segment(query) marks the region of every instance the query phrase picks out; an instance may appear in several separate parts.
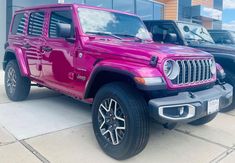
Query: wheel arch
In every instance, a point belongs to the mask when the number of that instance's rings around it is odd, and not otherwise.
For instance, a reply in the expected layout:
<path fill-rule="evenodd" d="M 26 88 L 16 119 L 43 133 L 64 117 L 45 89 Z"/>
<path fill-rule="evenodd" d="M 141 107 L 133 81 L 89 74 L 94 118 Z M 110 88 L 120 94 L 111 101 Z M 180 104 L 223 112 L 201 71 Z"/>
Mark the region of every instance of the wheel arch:
<path fill-rule="evenodd" d="M 16 50 L 10 49 L 6 49 L 4 56 L 3 65 L 3 70 L 5 71 L 7 65 L 9 61 L 14 60 L 16 60 L 20 69 L 21 75 L 27 77 L 28 77 L 30 73 L 29 74 L 29 70 L 28 65 L 21 49 L 14 49 Z"/>
<path fill-rule="evenodd" d="M 131 85 L 135 87 L 136 85 L 134 79 L 134 75 L 127 71 L 114 68 L 106 67 L 99 67 L 92 73 L 89 82 L 87 83 L 86 90 L 84 95 L 84 99 L 90 98 L 94 98 L 95 95 L 99 89 L 100 88 L 104 85 L 113 82 L 127 82 Z"/>
<path fill-rule="evenodd" d="M 232 72 L 235 73 L 235 69 L 233 68 L 235 63 L 235 56 L 231 55 L 232 56 L 228 55 L 215 55 L 216 62 L 220 64 L 223 68 Z"/>

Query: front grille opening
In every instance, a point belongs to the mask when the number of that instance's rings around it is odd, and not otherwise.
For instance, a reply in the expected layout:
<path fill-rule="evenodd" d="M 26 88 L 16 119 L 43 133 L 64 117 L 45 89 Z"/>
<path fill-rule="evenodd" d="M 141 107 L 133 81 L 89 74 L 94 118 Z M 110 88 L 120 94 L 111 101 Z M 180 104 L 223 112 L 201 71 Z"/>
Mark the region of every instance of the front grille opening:
<path fill-rule="evenodd" d="M 177 60 L 176 63 L 178 64 L 180 71 L 179 76 L 175 79 L 171 81 L 173 83 L 171 84 L 179 85 L 197 83 L 206 82 L 209 80 L 211 80 L 212 76 L 210 69 L 209 63 L 209 59 L 202 59 L 200 60 Z"/>

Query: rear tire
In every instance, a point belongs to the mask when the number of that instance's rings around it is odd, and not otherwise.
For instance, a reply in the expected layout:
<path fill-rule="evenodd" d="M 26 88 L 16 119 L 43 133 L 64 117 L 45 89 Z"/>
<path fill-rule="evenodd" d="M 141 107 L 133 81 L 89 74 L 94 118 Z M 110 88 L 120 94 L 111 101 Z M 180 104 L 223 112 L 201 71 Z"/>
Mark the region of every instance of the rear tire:
<path fill-rule="evenodd" d="M 226 74 L 225 82 L 230 84 L 235 88 L 235 74 L 228 70 L 225 70 Z M 227 112 L 232 110 L 235 109 L 235 99 L 234 101 L 233 99 L 232 104 L 225 108 L 220 110 L 220 112 Z M 233 91 L 233 97 L 235 96 L 234 92 L 235 94 L 235 90 L 234 88 Z"/>
<path fill-rule="evenodd" d="M 203 125 L 208 123 L 214 119 L 215 119 L 215 118 L 217 115 L 217 113 L 212 113 L 214 114 L 208 115 L 206 116 L 194 121 L 190 122 L 189 124 L 196 126 L 198 126 Z"/>
<path fill-rule="evenodd" d="M 145 147 L 148 141 L 149 137 L 149 120 L 147 112 L 147 106 L 146 102 L 143 98 L 138 91 L 123 83 L 117 83 L 119 82 L 105 85 L 99 90 L 95 97 L 94 102 L 92 106 L 92 118 L 94 133 L 98 142 L 100 146 L 106 154 L 118 160 L 122 160 L 127 159 L 141 152 Z M 121 127 L 123 129 L 117 130 L 112 128 L 116 124 L 119 128 Z"/>
<path fill-rule="evenodd" d="M 31 83 L 29 79 L 26 77 L 22 77 L 16 60 L 12 60 L 10 61 L 9 61 L 6 67 L 5 74 L 5 90 L 7 95 L 10 100 L 15 101 L 20 101 L 24 100 L 28 97 L 30 90 Z"/>

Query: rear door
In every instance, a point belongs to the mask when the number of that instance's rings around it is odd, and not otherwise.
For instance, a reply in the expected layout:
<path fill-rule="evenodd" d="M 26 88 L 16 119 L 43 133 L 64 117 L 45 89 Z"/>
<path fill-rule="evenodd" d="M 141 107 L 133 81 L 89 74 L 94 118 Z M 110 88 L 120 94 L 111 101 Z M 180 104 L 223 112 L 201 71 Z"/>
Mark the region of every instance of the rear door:
<path fill-rule="evenodd" d="M 25 38 L 26 21 L 27 17 L 27 13 L 23 12 L 21 13 L 16 13 L 13 19 L 12 26 L 8 36 L 8 43 L 15 47 L 19 48 L 21 49 L 23 53 L 25 53 L 24 42 L 22 40 L 26 39 Z"/>
<path fill-rule="evenodd" d="M 26 55 L 30 71 L 31 75 L 31 77 L 38 78 L 40 77 L 42 68 L 41 63 L 42 54 L 41 53 L 41 48 L 45 43 L 45 35 L 44 37 L 45 31 L 45 18 L 46 12 L 43 10 L 36 10 L 38 11 L 34 11 L 30 12 L 28 23 L 27 34 L 27 36 L 24 41 L 24 47 L 26 50 Z"/>

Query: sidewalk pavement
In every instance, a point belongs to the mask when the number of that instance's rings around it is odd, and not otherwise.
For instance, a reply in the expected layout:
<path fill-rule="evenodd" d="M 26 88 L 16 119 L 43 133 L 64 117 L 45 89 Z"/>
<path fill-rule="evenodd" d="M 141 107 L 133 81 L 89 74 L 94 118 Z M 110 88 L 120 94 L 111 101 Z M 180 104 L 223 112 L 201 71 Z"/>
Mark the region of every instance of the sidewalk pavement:
<path fill-rule="evenodd" d="M 39 162 L 66 163 L 114 163 L 119 161 L 114 160 L 103 153 L 97 143 L 93 133 L 91 121 L 91 113 L 90 106 L 65 96 L 44 88 L 32 88 L 29 98 L 25 101 L 16 103 L 9 101 L 5 94 L 3 79 L 3 74 L 0 70 L 0 163 L 35 163 Z M 156 124 L 151 124 L 151 130 L 149 143 L 144 151 L 138 155 L 122 162 L 127 163 L 133 162 L 138 163 L 146 162 L 147 163 L 163 162 L 170 163 L 205 163 L 212 162 L 235 163 L 235 110 L 228 113 L 219 114 L 215 120 L 205 126 L 197 127 L 186 125 L 178 126 L 176 129 L 169 131 Z"/>

